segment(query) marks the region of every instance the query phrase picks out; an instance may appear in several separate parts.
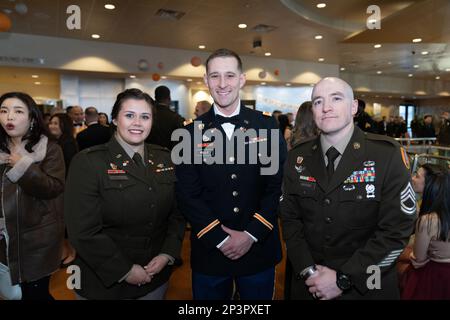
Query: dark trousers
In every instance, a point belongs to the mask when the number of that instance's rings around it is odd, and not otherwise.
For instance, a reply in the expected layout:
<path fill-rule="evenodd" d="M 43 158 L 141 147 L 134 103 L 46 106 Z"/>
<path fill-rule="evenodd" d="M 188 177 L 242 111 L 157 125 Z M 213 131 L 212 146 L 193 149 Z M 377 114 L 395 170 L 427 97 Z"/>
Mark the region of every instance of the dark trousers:
<path fill-rule="evenodd" d="M 50 276 L 48 276 L 32 282 L 21 283 L 22 295 L 22 300 L 37 300 L 50 301 L 55 299 L 49 294 L 49 288 Z"/>
<path fill-rule="evenodd" d="M 274 293 L 275 267 L 273 267 L 261 272 L 245 276 L 212 276 L 194 272 L 192 274 L 192 278 L 193 296 L 194 300 L 232 300 L 234 295 L 234 285 L 240 300 L 272 300 Z"/>

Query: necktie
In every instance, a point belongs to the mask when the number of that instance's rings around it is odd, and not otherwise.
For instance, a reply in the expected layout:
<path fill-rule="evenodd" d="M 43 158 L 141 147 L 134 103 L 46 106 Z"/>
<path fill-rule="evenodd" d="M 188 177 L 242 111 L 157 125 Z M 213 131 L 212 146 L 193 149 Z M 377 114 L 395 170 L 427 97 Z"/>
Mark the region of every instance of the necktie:
<path fill-rule="evenodd" d="M 238 124 L 239 120 L 239 115 L 234 116 L 230 117 L 224 117 L 220 115 L 216 115 L 215 117 L 217 122 L 220 124 L 229 123 L 236 125 Z"/>
<path fill-rule="evenodd" d="M 332 146 L 327 150 L 326 154 L 328 161 L 327 170 L 328 180 L 330 181 L 334 173 L 334 163 L 340 154 L 338 150 L 337 150 Z"/>
<path fill-rule="evenodd" d="M 136 152 L 133 156 L 133 158 L 132 158 L 136 165 L 139 169 L 145 169 L 145 167 L 143 161 L 143 160 L 140 154 Z"/>

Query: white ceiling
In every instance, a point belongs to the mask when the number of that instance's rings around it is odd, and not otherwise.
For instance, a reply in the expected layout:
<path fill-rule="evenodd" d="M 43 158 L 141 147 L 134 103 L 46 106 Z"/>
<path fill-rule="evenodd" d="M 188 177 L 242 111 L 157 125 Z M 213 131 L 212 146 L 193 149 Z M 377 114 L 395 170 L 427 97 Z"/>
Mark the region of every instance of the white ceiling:
<path fill-rule="evenodd" d="M 406 77 L 411 73 L 418 79 L 432 79 L 439 75 L 442 80 L 450 80 L 450 72 L 445 72 L 450 66 L 450 0 L 399 1 L 391 0 L 375 0 L 381 11 L 381 30 L 367 30 L 366 21 L 370 16 L 366 9 L 374 0 L 335 0 L 331 1 L 293 0 L 102 0 L 0 0 L 0 10 L 7 10 L 13 23 L 11 32 L 90 40 L 93 33 L 101 35 L 100 41 L 196 50 L 200 44 L 206 45 L 206 50 L 211 51 L 220 47 L 228 47 L 243 55 L 264 56 L 264 52 L 271 52 L 273 58 L 313 61 L 323 57 L 326 63 L 333 63 L 345 67 L 346 71 L 374 75 L 380 70 L 385 76 Z M 66 26 L 66 8 L 73 3 L 81 7 L 81 30 L 68 30 Z M 165 19 L 154 15 L 160 8 L 185 12 L 180 20 Z M 266 33 L 260 33 L 251 29 L 260 24 L 275 26 L 276 30 Z M 28 10 L 26 14 L 19 14 L 14 6 L 20 3 L 25 4 Z M 107 10 L 103 7 L 107 2 L 116 5 L 116 10 Z M 254 39 L 262 40 L 262 47 L 253 48 Z M 323 10 L 316 7 L 317 2 L 324 2 L 328 5 Z M 412 38 L 423 38 L 422 43 L 412 44 Z M 238 29 L 238 23 L 247 23 L 248 29 Z M 319 34 L 323 36 L 323 40 L 315 40 L 314 36 Z M 383 45 L 378 50 L 373 47 L 377 43 Z M 421 51 L 428 51 L 429 55 L 422 55 Z"/>

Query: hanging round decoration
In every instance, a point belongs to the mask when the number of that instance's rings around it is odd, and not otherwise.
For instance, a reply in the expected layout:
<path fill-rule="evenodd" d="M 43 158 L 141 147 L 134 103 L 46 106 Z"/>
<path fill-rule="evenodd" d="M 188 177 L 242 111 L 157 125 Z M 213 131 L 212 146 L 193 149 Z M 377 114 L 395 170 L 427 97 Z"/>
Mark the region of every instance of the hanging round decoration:
<path fill-rule="evenodd" d="M 258 76 L 261 80 L 262 79 L 266 78 L 267 74 L 267 72 L 263 70 L 264 71 L 260 71 L 258 74 Z"/>
<path fill-rule="evenodd" d="M 0 13 L 0 32 L 5 32 L 9 31 L 12 25 L 11 22 L 10 18 L 5 14 L 1 12 Z"/>
<path fill-rule="evenodd" d="M 197 67 L 201 65 L 201 58 L 197 56 L 193 56 L 195 57 L 192 57 L 190 63 L 191 61 L 192 66 Z"/>
<path fill-rule="evenodd" d="M 161 79 L 161 75 L 158 73 L 153 73 L 152 76 L 152 80 L 156 82 L 160 80 Z"/>
<path fill-rule="evenodd" d="M 278 76 L 280 75 L 280 70 L 279 69 L 275 69 L 274 72 L 275 75 Z"/>
<path fill-rule="evenodd" d="M 141 71 L 148 71 L 149 67 L 150 67 L 148 61 L 144 59 L 142 59 L 138 61 L 138 69 Z"/>

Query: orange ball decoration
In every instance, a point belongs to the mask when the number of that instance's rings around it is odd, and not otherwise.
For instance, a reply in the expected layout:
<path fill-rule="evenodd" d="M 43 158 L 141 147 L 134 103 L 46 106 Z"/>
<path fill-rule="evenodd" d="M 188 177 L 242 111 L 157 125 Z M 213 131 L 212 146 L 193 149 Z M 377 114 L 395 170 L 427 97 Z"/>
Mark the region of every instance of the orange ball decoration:
<path fill-rule="evenodd" d="M 191 62 L 192 66 L 197 67 L 201 65 L 201 58 L 197 56 L 195 56 L 191 58 Z"/>
<path fill-rule="evenodd" d="M 1 12 L 0 13 L 0 32 L 5 32 L 9 31 L 12 25 L 11 22 L 10 18 L 5 14 Z"/>
<path fill-rule="evenodd" d="M 156 81 L 156 82 L 160 80 L 161 79 L 161 75 L 157 73 L 153 73 L 152 76 L 152 80 Z"/>
<path fill-rule="evenodd" d="M 275 75 L 278 76 L 279 76 L 280 72 L 279 69 L 275 69 L 274 72 Z"/>

